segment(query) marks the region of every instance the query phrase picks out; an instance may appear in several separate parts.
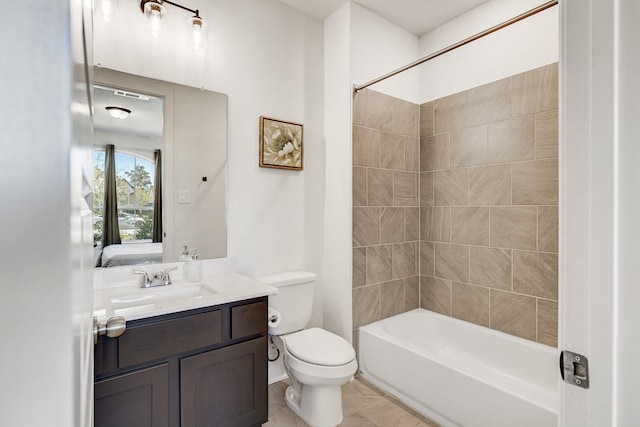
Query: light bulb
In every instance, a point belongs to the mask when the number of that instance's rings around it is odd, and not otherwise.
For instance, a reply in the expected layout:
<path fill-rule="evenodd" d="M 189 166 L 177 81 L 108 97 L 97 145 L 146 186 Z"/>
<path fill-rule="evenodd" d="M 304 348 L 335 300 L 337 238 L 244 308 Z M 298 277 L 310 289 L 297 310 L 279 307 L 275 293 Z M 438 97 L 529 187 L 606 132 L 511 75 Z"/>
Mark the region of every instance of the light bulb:
<path fill-rule="evenodd" d="M 159 12 L 154 10 L 151 14 L 150 19 L 150 28 L 153 36 L 156 37 L 160 34 L 161 26 L 161 17 L 159 13 Z"/>
<path fill-rule="evenodd" d="M 190 29 L 191 31 L 189 39 L 191 46 L 194 50 L 205 50 L 207 42 L 206 31 L 206 23 L 201 17 L 195 16 L 189 19 Z"/>
<path fill-rule="evenodd" d="M 163 30 L 162 19 L 166 11 L 164 7 L 158 2 L 154 1 L 150 1 L 144 4 L 144 13 L 148 20 L 147 23 L 147 29 L 150 34 L 154 37 L 158 37 Z"/>
<path fill-rule="evenodd" d="M 118 5 L 118 0 L 101 0 L 99 4 L 98 15 L 102 21 L 109 23 L 115 21 L 117 17 Z"/>

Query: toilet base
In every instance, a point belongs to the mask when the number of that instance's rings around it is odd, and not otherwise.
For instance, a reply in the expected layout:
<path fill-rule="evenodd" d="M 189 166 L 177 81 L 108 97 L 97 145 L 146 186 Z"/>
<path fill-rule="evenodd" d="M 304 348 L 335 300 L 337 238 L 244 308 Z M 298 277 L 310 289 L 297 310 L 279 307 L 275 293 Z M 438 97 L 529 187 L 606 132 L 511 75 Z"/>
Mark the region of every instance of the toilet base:
<path fill-rule="evenodd" d="M 314 427 L 334 427 L 341 423 L 343 419 L 341 387 L 352 378 L 357 369 L 357 362 L 354 358 L 346 363 L 337 365 L 327 364 L 315 364 L 299 359 L 290 352 L 287 341 L 292 337 L 297 337 L 297 332 L 283 339 L 285 349 L 283 363 L 285 371 L 288 375 L 291 382 L 285 393 L 285 399 L 289 407 L 308 424 Z M 353 348 L 345 341 L 341 343 L 342 339 L 327 332 L 320 330 L 321 338 L 323 333 L 326 341 L 327 334 L 334 344 L 337 338 L 338 347 L 342 346 L 343 352 L 349 354 L 349 348 L 354 357 Z M 318 334 L 317 330 L 313 333 Z"/>
<path fill-rule="evenodd" d="M 341 386 L 311 386 L 298 383 L 297 385 L 292 385 L 287 388 L 285 394 L 285 399 L 288 406 L 301 418 L 308 424 L 313 427 L 335 427 L 343 421 Z"/>

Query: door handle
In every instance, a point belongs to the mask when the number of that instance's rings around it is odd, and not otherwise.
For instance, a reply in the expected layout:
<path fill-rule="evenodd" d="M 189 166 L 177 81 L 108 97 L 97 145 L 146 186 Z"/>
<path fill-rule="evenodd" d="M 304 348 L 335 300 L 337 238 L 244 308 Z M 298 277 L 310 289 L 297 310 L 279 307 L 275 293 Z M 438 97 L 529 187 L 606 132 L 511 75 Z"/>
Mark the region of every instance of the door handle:
<path fill-rule="evenodd" d="M 120 316 L 115 316 L 110 318 L 104 323 L 100 323 L 97 317 L 93 317 L 93 329 L 94 345 L 97 344 L 99 336 L 105 335 L 110 338 L 116 338 L 122 335 L 126 330 L 126 321 L 124 317 Z"/>

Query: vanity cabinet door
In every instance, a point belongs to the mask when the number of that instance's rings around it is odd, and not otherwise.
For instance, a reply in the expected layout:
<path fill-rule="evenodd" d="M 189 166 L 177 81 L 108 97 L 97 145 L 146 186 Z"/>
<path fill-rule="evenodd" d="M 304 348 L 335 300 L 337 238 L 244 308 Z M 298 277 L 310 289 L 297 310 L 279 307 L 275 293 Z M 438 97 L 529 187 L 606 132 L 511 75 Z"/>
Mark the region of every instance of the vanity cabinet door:
<path fill-rule="evenodd" d="M 169 404 L 169 372 L 168 363 L 161 365 L 121 375 L 95 383 L 94 420 L 94 427 L 169 427 L 169 416 L 168 412 Z"/>
<path fill-rule="evenodd" d="M 206 427 L 212 426 L 243 427 L 257 425 L 268 421 L 267 385 L 267 341 L 265 336 L 256 339 L 189 357 L 180 360 L 181 414 L 181 426 Z"/>

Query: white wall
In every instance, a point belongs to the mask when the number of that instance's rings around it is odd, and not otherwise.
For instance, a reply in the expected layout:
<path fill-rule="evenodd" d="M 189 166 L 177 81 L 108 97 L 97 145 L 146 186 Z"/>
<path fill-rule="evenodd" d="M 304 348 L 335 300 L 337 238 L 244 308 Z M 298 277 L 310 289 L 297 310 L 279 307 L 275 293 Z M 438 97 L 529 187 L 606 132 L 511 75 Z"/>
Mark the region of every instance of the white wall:
<path fill-rule="evenodd" d="M 322 216 L 324 175 L 323 106 L 323 23 L 275 0 L 211 1 L 194 0 L 188 6 L 198 9 L 208 23 L 208 47 L 205 57 L 189 50 L 180 36 L 188 14 L 168 5 L 167 29 L 161 40 L 151 40 L 144 33 L 144 17 L 138 10 L 120 14 L 120 23 L 107 25 L 99 22 L 96 27 L 95 62 L 108 68 L 221 92 L 228 94 L 228 226 L 227 231 L 228 255 L 238 258 L 238 271 L 250 275 L 300 269 L 311 270 L 319 275 L 316 302 L 312 322 L 319 325 L 322 320 Z M 304 124 L 305 170 L 300 172 L 258 168 L 258 117 L 264 115 Z M 120 1 L 120 8 L 136 8 L 135 2 Z M 104 37 L 104 31 L 109 31 L 110 37 Z"/>
<path fill-rule="evenodd" d="M 324 72 L 325 122 L 324 133 L 326 149 L 326 162 L 324 220 L 324 327 L 352 341 L 352 195 L 351 191 L 352 163 L 351 141 L 352 133 L 351 109 L 353 84 L 361 84 L 414 60 L 418 54 L 419 43 L 416 36 L 382 18 L 353 2 L 348 2 L 324 21 L 324 51 L 325 65 Z M 415 70 L 373 86 L 375 90 L 414 102 L 418 100 L 419 75 Z"/>
<path fill-rule="evenodd" d="M 350 18 L 350 42 L 351 80 L 353 84 L 361 85 L 414 61 L 420 56 L 419 41 L 418 37 L 355 3 L 351 1 Z M 419 70 L 415 68 L 370 87 L 374 90 L 415 103 L 419 103 Z"/>
<path fill-rule="evenodd" d="M 558 61 L 559 35 L 558 6 L 549 9 L 432 60 L 417 67 L 420 73 L 420 90 L 419 103 L 423 103 L 551 63 Z M 428 55 L 525 12 L 541 4 L 540 0 L 492 0 L 420 37 L 420 58 Z"/>
<path fill-rule="evenodd" d="M 354 5 L 348 3 L 325 20 L 324 50 L 325 64 L 325 130 L 325 141 L 327 160 L 325 181 L 326 185 L 324 217 L 325 224 L 324 231 L 324 272 L 325 278 L 324 293 L 324 328 L 351 340 L 352 331 L 352 295 L 351 276 L 352 262 L 351 201 L 351 99 L 352 93 L 350 75 L 350 12 Z"/>
<path fill-rule="evenodd" d="M 412 102 L 422 103 L 558 61 L 558 39 L 559 35 L 558 8 L 554 7 L 527 19 L 433 60 L 370 87 L 374 90 Z M 362 84 L 367 82 L 529 10 L 541 4 L 540 0 L 491 0 L 418 38 L 414 35 L 357 4 L 352 2 L 350 11 L 351 77 L 353 84 Z"/>

